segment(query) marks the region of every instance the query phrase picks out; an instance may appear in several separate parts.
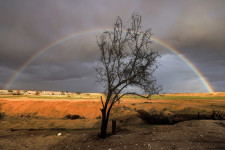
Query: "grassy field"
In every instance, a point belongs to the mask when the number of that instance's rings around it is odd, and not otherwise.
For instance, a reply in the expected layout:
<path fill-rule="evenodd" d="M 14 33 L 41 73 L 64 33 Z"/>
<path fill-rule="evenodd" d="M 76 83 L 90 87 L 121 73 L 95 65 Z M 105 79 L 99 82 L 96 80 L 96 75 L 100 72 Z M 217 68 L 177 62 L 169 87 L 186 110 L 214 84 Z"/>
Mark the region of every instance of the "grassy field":
<path fill-rule="evenodd" d="M 170 96 L 169 95 L 161 96 L 156 95 L 151 98 L 154 100 L 194 100 L 199 99 L 203 100 L 201 99 L 210 100 L 225 100 L 225 96 L 174 96 L 176 95 Z"/>
<path fill-rule="evenodd" d="M 161 95 L 154 95 L 150 98 L 153 100 L 199 100 L 197 99 L 204 100 L 202 99 L 209 100 L 225 100 L 225 95 L 221 94 L 222 95 L 214 95 L 206 94 L 197 96 L 195 95 L 189 95 L 183 94 L 185 95 L 179 94 L 163 94 Z M 39 96 L 21 95 L 0 95 L 0 98 L 18 98 L 22 97 L 31 98 L 48 99 L 96 99 L 101 97 L 101 96 L 105 97 L 104 96 L 103 94 L 85 94 L 84 92 L 84 94 L 68 96 L 64 95 L 60 95 L 44 96 Z M 132 95 L 128 95 L 123 97 L 123 98 L 140 99 L 145 99 L 143 98 L 138 96 Z"/>

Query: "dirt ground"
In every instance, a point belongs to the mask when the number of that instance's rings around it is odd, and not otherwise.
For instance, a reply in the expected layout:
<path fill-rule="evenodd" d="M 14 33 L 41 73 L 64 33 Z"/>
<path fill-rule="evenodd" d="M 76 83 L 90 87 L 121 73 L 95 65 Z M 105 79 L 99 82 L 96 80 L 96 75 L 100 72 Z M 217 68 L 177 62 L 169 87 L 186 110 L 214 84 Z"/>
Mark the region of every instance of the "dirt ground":
<path fill-rule="evenodd" d="M 152 125 L 144 124 L 143 120 L 136 116 L 136 110 L 140 109 L 148 111 L 152 108 L 159 110 L 164 110 L 168 112 L 172 111 L 186 113 L 205 113 L 213 110 L 224 111 L 225 100 L 200 100 L 151 100 L 151 101 L 142 99 L 126 98 L 121 101 L 120 106 L 116 105 L 111 114 L 111 118 L 115 119 L 120 118 L 117 123 L 118 127 L 118 131 L 116 135 L 111 135 L 104 139 L 98 139 L 98 134 L 101 120 L 96 118 L 100 115 L 101 104 L 99 99 L 49 99 L 20 97 L 12 98 L 0 98 L 0 112 L 4 113 L 4 117 L 0 119 L 0 149 L 13 150 L 17 149 L 21 150 L 28 149 L 53 149 L 57 150 L 66 149 L 101 149 L 105 150 L 124 149 L 134 150 L 155 149 L 211 149 L 225 149 L 225 121 L 207 120 L 194 120 L 178 123 L 174 125 Z M 74 120 L 62 119 L 69 114 L 82 116 L 84 118 Z M 109 129 L 111 128 L 109 123 Z"/>
<path fill-rule="evenodd" d="M 88 150 L 117 150 L 121 149 L 138 150 L 147 150 L 151 149 L 154 150 L 158 149 L 173 150 L 178 149 L 182 150 L 205 149 L 212 149 L 225 150 L 225 121 L 201 120 L 196 120 L 194 121 L 187 121 L 183 122 L 173 125 L 145 125 L 137 127 L 135 126 L 130 126 L 122 128 L 116 135 L 111 135 L 104 139 L 99 139 L 97 135 L 99 131 L 95 130 L 71 130 L 67 129 L 63 130 L 48 130 L 44 129 L 34 130 L 4 130 L 0 130 L 0 149 L 7 149 L 12 150 L 19 149 L 23 150 L 28 149 L 40 149 L 59 150 L 66 149 L 70 150 L 75 149 Z M 60 136 L 56 136 L 60 133 Z"/>

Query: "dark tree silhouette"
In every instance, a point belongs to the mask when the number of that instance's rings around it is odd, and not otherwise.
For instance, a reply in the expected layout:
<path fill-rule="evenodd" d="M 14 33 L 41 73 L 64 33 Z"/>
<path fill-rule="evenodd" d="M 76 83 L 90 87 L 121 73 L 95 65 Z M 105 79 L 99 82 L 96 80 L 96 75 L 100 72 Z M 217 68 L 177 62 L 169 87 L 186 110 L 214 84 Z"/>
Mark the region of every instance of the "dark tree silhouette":
<path fill-rule="evenodd" d="M 102 117 L 101 131 L 100 136 L 105 138 L 111 107 L 117 102 L 124 96 L 129 94 L 134 95 L 138 95 L 144 98 L 150 99 L 151 95 L 156 94 L 160 92 L 162 88 L 156 84 L 156 80 L 153 76 L 154 71 L 158 68 L 157 59 L 159 56 L 158 52 L 152 50 L 150 46 L 152 45 L 151 36 L 152 36 L 151 29 L 145 31 L 141 31 L 141 19 L 142 21 L 141 15 L 133 14 L 129 22 L 129 26 L 124 26 L 122 21 L 119 16 L 116 21 L 112 30 L 105 31 L 97 37 L 97 42 L 100 52 L 99 64 L 96 70 L 99 76 L 97 81 L 103 84 L 105 88 L 104 92 L 106 96 L 105 100 L 101 99 L 103 109 L 101 109 Z M 143 92 L 142 94 L 135 92 L 124 92 L 129 87 L 135 87 L 140 88 Z"/>

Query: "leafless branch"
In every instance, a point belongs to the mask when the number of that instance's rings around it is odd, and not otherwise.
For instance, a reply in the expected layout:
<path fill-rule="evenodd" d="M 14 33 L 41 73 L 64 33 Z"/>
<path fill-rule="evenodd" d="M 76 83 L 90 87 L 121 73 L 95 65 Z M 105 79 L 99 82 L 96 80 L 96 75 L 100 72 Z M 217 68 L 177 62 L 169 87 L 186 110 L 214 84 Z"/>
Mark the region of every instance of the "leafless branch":
<path fill-rule="evenodd" d="M 123 96 L 131 94 L 133 95 L 137 95 L 144 98 L 150 99 L 151 95 L 155 94 L 159 94 L 162 88 L 156 84 L 156 80 L 153 75 L 153 74 L 158 67 L 157 60 L 160 55 L 155 51 L 151 51 L 151 46 L 152 42 L 151 37 L 152 36 L 151 29 L 145 31 L 141 31 L 141 23 L 142 19 L 140 15 L 133 14 L 130 21 L 130 26 L 124 26 L 122 21 L 120 17 L 118 17 L 115 23 L 112 31 L 104 31 L 101 35 L 97 36 L 97 42 L 100 52 L 99 64 L 96 70 L 99 76 L 98 81 L 103 84 L 105 88 L 104 92 L 106 96 L 106 101 L 101 100 L 103 108 L 102 112 L 104 117 L 108 118 L 110 111 L 113 105 L 120 100 Z M 135 92 L 127 92 L 123 93 L 123 91 L 129 87 L 129 86 L 136 87 L 142 90 L 143 94 Z"/>

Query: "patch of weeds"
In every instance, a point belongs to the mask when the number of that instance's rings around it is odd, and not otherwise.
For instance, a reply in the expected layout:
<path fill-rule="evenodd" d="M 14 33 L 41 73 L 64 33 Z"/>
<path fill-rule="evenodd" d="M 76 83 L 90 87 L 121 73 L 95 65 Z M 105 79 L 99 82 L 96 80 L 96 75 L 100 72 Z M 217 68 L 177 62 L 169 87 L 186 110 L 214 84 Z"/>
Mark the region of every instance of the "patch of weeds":
<path fill-rule="evenodd" d="M 171 124 L 170 117 L 165 115 L 164 114 L 163 112 L 159 112 L 153 108 L 148 112 L 147 111 L 140 109 L 136 111 L 139 113 L 139 117 L 146 122 L 150 124 Z"/>
<path fill-rule="evenodd" d="M 122 108 L 125 110 L 133 110 L 129 107 L 123 106 Z"/>
<path fill-rule="evenodd" d="M 71 115 L 70 114 L 66 115 L 63 119 L 68 119 L 72 120 L 79 119 L 85 119 L 85 117 L 77 115 Z"/>
<path fill-rule="evenodd" d="M 181 122 L 190 120 L 205 119 L 223 120 L 225 120 L 225 112 L 221 111 L 213 111 L 212 114 L 204 114 L 199 112 L 195 113 L 180 113 L 170 114 L 166 114 L 165 111 L 158 111 L 154 109 L 150 109 L 149 112 L 141 109 L 136 111 L 138 112 L 140 118 L 144 121 L 149 124 L 175 124 Z"/>
<path fill-rule="evenodd" d="M 217 120 L 225 120 L 225 112 L 221 111 L 217 111 L 213 110 L 211 117 L 212 119 Z"/>
<path fill-rule="evenodd" d="M 97 119 L 102 119 L 102 116 L 100 115 L 95 118 Z"/>
<path fill-rule="evenodd" d="M 168 111 L 168 109 L 167 108 L 163 108 L 162 111 Z"/>
<path fill-rule="evenodd" d="M 4 112 L 0 112 L 0 119 L 2 119 L 5 115 L 5 113 Z"/>

